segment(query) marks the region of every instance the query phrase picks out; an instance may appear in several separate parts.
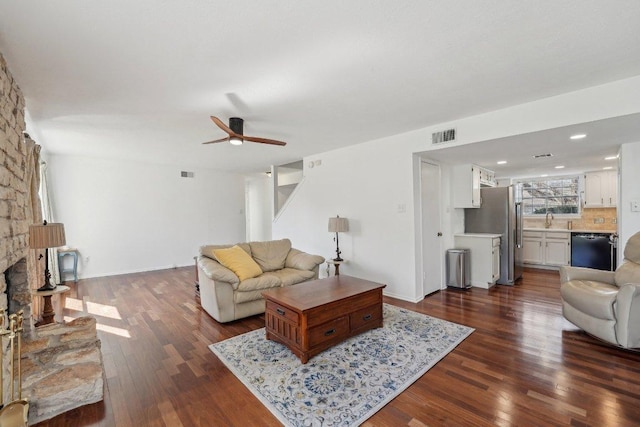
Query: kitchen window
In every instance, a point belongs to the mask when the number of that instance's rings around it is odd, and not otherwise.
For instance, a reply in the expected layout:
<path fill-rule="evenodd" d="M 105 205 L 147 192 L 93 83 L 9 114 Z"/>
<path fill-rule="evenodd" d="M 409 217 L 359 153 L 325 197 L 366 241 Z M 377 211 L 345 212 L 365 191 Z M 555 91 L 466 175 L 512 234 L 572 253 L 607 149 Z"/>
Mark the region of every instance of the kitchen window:
<path fill-rule="evenodd" d="M 556 215 L 576 215 L 580 214 L 579 192 L 579 176 L 573 176 L 527 179 L 517 181 L 521 184 L 522 198 L 523 214 L 529 216 L 545 216 L 548 211 Z"/>

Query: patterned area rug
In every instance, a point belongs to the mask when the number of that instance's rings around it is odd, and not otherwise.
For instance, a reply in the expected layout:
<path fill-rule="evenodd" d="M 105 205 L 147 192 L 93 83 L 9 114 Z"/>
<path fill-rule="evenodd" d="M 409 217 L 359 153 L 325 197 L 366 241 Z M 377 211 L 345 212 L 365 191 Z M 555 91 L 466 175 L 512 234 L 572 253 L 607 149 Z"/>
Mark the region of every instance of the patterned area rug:
<path fill-rule="evenodd" d="M 314 357 L 305 365 L 285 346 L 265 339 L 264 328 L 211 345 L 210 348 L 223 362 L 285 426 L 358 426 L 420 377 L 473 332 L 472 328 L 384 304 L 384 326 L 356 336 Z"/>

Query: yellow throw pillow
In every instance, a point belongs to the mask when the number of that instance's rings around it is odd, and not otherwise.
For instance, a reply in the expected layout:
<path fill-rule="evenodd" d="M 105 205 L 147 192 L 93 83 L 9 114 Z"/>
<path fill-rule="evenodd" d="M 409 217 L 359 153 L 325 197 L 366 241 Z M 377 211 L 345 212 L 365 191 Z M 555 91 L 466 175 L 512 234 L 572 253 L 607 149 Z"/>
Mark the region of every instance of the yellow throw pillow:
<path fill-rule="evenodd" d="M 258 264 L 252 259 L 250 255 L 237 245 L 230 248 L 218 249 L 213 251 L 216 258 L 221 264 L 236 274 L 241 281 L 259 276 L 263 272 Z"/>

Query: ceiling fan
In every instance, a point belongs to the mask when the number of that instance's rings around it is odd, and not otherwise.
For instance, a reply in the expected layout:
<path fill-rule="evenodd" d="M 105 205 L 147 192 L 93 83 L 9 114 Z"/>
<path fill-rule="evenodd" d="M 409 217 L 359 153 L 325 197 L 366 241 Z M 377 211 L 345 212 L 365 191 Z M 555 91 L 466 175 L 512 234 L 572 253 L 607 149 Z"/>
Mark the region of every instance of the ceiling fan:
<path fill-rule="evenodd" d="M 211 115 L 211 119 L 215 124 L 230 136 L 212 141 L 205 142 L 202 144 L 208 144 L 228 141 L 233 145 L 241 145 L 245 141 L 268 144 L 275 145 L 284 146 L 287 144 L 281 141 L 258 137 L 247 136 L 243 134 L 243 125 L 244 121 L 242 118 L 232 117 L 229 120 L 229 126 L 216 117 Z"/>

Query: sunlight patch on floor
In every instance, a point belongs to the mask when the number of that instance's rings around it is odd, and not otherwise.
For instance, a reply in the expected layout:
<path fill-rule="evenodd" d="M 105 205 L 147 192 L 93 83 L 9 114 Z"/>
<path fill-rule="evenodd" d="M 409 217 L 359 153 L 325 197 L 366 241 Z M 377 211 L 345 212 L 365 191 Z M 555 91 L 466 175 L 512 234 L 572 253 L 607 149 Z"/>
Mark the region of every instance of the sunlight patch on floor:
<path fill-rule="evenodd" d="M 97 323 L 96 328 L 101 331 L 127 338 L 131 338 L 131 336 L 128 330 L 121 328 L 114 327 Z"/>
<path fill-rule="evenodd" d="M 118 320 L 122 320 L 122 318 L 117 307 L 111 305 L 107 305 L 89 301 L 85 302 L 79 299 L 70 297 L 65 297 L 65 308 L 77 311 L 83 311 L 93 315 L 105 317 Z"/>
<path fill-rule="evenodd" d="M 96 329 L 104 332 L 116 335 L 127 338 L 131 338 L 130 332 L 126 329 L 111 326 L 102 324 L 97 321 Z M 76 319 L 75 317 L 65 316 L 64 319 L 65 322 L 70 322 Z"/>
<path fill-rule="evenodd" d="M 70 297 L 66 297 L 65 300 L 65 308 L 78 311 L 83 311 L 83 303 L 81 300 L 74 298 Z"/>
<path fill-rule="evenodd" d="M 101 316 L 110 318 L 120 320 L 122 319 L 120 314 L 118 310 L 115 306 L 110 305 L 106 305 L 87 301 L 86 304 L 88 313 Z"/>

